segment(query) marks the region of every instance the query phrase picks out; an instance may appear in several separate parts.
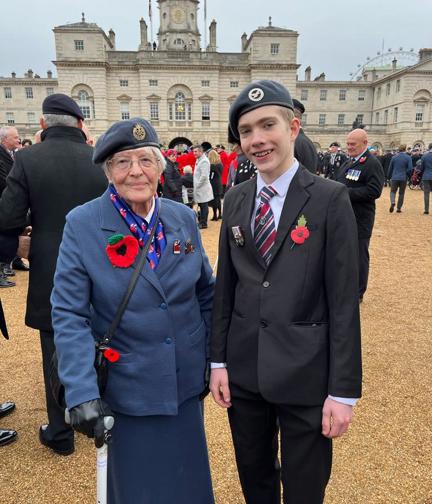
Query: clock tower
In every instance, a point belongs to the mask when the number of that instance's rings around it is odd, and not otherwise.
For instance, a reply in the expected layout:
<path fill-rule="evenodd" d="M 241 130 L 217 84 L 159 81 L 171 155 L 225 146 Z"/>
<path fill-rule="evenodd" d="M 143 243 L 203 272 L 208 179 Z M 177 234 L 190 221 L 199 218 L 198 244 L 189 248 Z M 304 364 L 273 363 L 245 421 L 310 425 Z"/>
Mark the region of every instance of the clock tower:
<path fill-rule="evenodd" d="M 159 42 L 158 47 L 159 50 L 179 50 L 200 51 L 200 35 L 197 22 L 197 15 L 199 0 L 158 0 L 160 12 L 160 26 L 158 34 L 158 38 Z"/>

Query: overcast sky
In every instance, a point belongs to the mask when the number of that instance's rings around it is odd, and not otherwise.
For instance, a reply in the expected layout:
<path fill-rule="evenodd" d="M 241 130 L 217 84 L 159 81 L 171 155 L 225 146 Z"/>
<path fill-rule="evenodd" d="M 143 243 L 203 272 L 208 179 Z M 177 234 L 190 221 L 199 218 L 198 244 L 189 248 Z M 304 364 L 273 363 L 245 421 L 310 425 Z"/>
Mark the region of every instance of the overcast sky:
<path fill-rule="evenodd" d="M 299 78 L 304 79 L 304 68 L 311 64 L 313 77 L 325 71 L 328 80 L 348 80 L 353 72 L 369 58 L 374 58 L 381 49 L 384 40 L 385 50 L 413 49 L 416 53 L 421 47 L 432 47 L 432 0 L 327 0 L 207 0 L 207 26 L 214 17 L 218 23 L 217 30 L 218 50 L 222 52 L 240 52 L 240 36 L 245 32 L 249 35 L 256 27 L 268 25 L 268 17 L 272 16 L 273 25 L 299 31 L 298 48 Z M 116 45 L 118 50 L 136 50 L 139 44 L 139 18 L 144 17 L 150 27 L 148 11 L 149 0 L 126 0 L 109 2 L 105 0 L 24 0 L 19 2 L 2 0 L 7 6 L 3 6 L 0 21 L 0 76 L 9 76 L 13 70 L 20 76 L 29 68 L 44 77 L 48 69 L 56 71 L 51 61 L 55 59 L 54 35 L 51 29 L 56 26 L 80 21 L 83 10 L 87 22 L 94 22 L 107 32 L 112 27 L 116 33 Z M 159 22 L 159 11 L 156 0 L 152 0 L 154 33 L 156 37 Z M 204 37 L 203 0 L 200 1 L 199 24 L 203 43 Z"/>

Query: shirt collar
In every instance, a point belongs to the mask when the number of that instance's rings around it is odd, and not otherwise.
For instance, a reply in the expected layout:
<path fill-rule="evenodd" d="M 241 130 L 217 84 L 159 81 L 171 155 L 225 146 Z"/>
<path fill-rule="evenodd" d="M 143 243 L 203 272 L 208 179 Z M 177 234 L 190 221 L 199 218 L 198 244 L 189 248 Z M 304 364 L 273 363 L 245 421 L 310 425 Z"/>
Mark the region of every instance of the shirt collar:
<path fill-rule="evenodd" d="M 152 200 L 152 205 L 149 212 L 144 219 L 148 225 L 151 221 L 151 219 L 153 215 L 155 208 L 155 197 L 153 197 Z"/>
<path fill-rule="evenodd" d="M 278 196 L 285 198 L 289 188 L 291 182 L 297 171 L 299 167 L 299 163 L 295 158 L 292 166 L 274 181 L 269 185 L 274 188 Z M 257 179 L 257 188 L 256 197 L 258 198 L 261 191 L 267 185 L 262 178 L 258 170 Z"/>
<path fill-rule="evenodd" d="M 363 152 L 354 158 L 355 162 L 356 161 L 366 154 L 368 150 L 367 147 Z"/>

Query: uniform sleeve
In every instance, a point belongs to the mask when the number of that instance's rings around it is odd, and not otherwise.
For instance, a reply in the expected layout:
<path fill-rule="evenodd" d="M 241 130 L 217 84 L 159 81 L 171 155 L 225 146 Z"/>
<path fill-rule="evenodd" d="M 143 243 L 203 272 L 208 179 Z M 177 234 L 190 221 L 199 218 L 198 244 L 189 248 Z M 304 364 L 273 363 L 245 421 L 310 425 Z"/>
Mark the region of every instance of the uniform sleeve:
<path fill-rule="evenodd" d="M 64 230 L 63 238 L 60 248 L 54 280 L 54 286 L 51 297 L 52 311 L 52 322 L 54 330 L 54 338 L 58 359 L 59 377 L 65 388 L 66 403 L 69 409 L 86 401 L 100 397 L 94 365 L 95 351 L 95 346 L 90 324 L 90 305 L 91 281 L 82 260 L 83 253 L 80 246 L 78 233 L 71 217 L 68 216 Z"/>

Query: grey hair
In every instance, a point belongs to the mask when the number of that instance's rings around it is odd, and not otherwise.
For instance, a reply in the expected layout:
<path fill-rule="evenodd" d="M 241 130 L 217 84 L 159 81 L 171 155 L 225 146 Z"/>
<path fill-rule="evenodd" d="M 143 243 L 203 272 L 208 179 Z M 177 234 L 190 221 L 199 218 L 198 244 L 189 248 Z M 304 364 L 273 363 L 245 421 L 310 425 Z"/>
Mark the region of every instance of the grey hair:
<path fill-rule="evenodd" d="M 162 153 L 161 150 L 156 147 L 152 146 L 147 146 L 155 157 L 156 158 L 158 170 L 160 176 L 162 174 L 166 167 L 166 162 L 165 158 Z M 102 163 L 102 167 L 106 175 L 108 176 L 109 170 L 109 164 L 111 160 L 113 157 L 113 155 L 111 155 Z"/>
<path fill-rule="evenodd" d="M 5 140 L 9 133 L 11 129 L 15 129 L 15 127 L 13 126 L 5 126 L 0 128 L 0 143 L 3 143 L 4 139 Z"/>
<path fill-rule="evenodd" d="M 75 117 L 68 115 L 46 114 L 43 115 L 47 128 L 56 126 L 78 127 L 78 122 L 79 120 Z"/>

